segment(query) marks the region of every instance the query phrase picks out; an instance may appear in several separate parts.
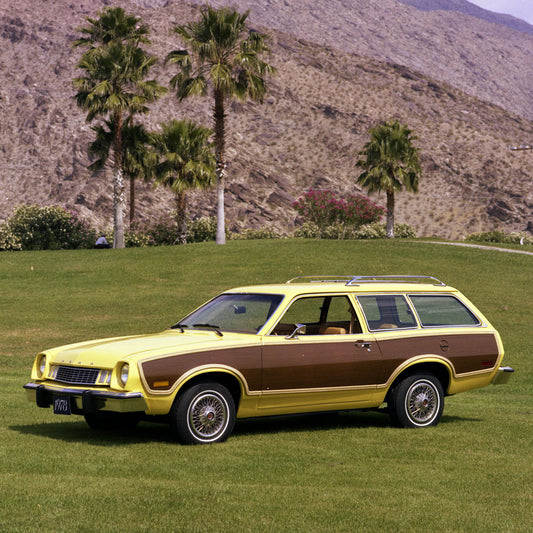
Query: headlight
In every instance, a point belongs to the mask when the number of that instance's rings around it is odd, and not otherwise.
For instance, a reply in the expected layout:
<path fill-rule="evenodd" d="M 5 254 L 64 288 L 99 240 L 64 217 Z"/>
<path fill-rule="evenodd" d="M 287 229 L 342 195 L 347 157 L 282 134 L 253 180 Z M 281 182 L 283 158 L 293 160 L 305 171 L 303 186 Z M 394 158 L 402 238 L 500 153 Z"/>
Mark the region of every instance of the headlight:
<path fill-rule="evenodd" d="M 46 366 L 46 355 L 42 355 L 39 360 L 38 363 L 37 367 L 39 378 L 42 378 L 44 375 L 45 370 Z"/>
<path fill-rule="evenodd" d="M 129 371 L 129 365 L 130 364 L 124 363 L 120 369 L 119 376 L 119 382 L 120 380 L 122 386 L 125 386 L 128 379 Z"/>

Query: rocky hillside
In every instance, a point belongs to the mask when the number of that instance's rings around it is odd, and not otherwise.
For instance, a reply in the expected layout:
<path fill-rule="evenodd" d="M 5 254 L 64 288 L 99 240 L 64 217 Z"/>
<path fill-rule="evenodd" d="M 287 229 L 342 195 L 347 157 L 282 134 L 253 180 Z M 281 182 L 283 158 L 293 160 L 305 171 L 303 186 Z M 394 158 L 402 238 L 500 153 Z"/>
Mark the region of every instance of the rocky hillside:
<path fill-rule="evenodd" d="M 279 71 L 269 82 L 269 92 L 263 105 L 234 101 L 229 108 L 228 143 L 230 161 L 226 219 L 233 230 L 270 225 L 290 231 L 296 219 L 290 203 L 307 187 L 333 188 L 341 193 L 358 190 L 355 185 L 357 153 L 368 139 L 368 128 L 394 117 L 407 124 L 418 134 L 424 174 L 419 195 L 398 195 L 397 220 L 414 225 L 419 235 L 454 237 L 495 227 L 524 230 L 532 215 L 533 152 L 508 150 L 509 145 L 532 141 L 531 103 L 531 89 L 522 79 L 531 77 L 533 36 L 459 13 L 423 11 L 393 0 L 307 2 L 303 0 L 250 2 L 252 26 L 271 35 L 272 62 Z M 111 178 L 108 171 L 95 176 L 87 171 L 86 147 L 93 133 L 73 101 L 72 83 L 80 51 L 70 48 L 80 26 L 106 4 L 121 5 L 141 18 L 152 28 L 152 52 L 161 58 L 180 45 L 171 30 L 174 25 L 194 18 L 197 7 L 183 2 L 71 0 L 21 0 L 0 10 L 0 69 L 2 80 L 0 87 L 0 220 L 18 203 L 60 204 L 74 209 L 103 227 L 111 225 Z M 144 121 L 153 128 L 167 119 L 191 117 L 210 126 L 211 103 L 207 98 L 180 103 L 170 94 L 156 103 Z M 145 219 L 165 214 L 174 206 L 171 194 L 141 184 L 138 188 L 138 215 Z M 215 214 L 213 193 L 190 194 L 192 216 Z M 154 72 L 160 82 L 167 85 L 173 70 L 160 64 Z M 507 91 L 505 84 L 514 81 L 517 88 Z M 246 9 L 247 0 L 232 2 Z"/>
<path fill-rule="evenodd" d="M 515 30 L 531 34 L 533 34 L 533 26 L 525 21 L 506 14 L 496 13 L 480 7 L 466 0 L 399 0 L 403 3 L 424 11 L 448 11 L 461 13 L 493 23 L 506 26 Z"/>
<path fill-rule="evenodd" d="M 383 61 L 407 66 L 435 79 L 452 85 L 472 95 L 496 104 L 533 120 L 533 88 L 531 81 L 533 74 L 533 35 L 512 29 L 495 21 L 517 20 L 509 16 L 491 14 L 464 0 L 329 0 L 325 1 L 307 0 L 232 0 L 231 4 L 250 11 L 250 19 L 267 27 L 278 29 L 314 43 L 332 47 L 345 53 L 353 53 Z M 218 6 L 228 4 L 227 0 L 211 0 L 210 4 Z M 527 23 L 517 21 L 521 27 L 533 30 Z"/>

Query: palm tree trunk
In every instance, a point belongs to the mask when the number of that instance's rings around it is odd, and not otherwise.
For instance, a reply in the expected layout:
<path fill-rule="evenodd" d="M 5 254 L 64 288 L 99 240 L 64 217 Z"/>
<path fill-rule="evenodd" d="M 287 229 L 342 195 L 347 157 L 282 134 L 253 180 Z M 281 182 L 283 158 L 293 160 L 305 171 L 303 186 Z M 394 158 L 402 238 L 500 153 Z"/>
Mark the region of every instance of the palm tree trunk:
<path fill-rule="evenodd" d="M 125 200 L 123 170 L 123 161 L 124 157 L 122 143 L 122 119 L 120 113 L 116 113 L 113 118 L 115 129 L 115 136 L 113 144 L 114 148 L 114 166 L 113 189 L 114 232 L 113 248 L 125 248 L 124 225 Z"/>
<path fill-rule="evenodd" d="M 178 230 L 178 235 L 177 240 L 179 244 L 187 244 L 187 230 L 186 209 L 187 201 L 185 192 L 182 191 L 177 194 L 176 200 L 176 204 L 177 212 L 176 219 Z"/>
<path fill-rule="evenodd" d="M 115 171 L 113 181 L 113 196 L 114 218 L 114 235 L 113 248 L 125 248 L 124 225 L 123 215 L 125 208 L 124 185 L 123 173 L 122 168 L 115 168 Z"/>
<path fill-rule="evenodd" d="M 216 244 L 225 244 L 226 240 L 225 235 L 224 189 L 225 185 L 226 166 L 225 159 L 225 124 L 224 101 L 224 93 L 219 89 L 215 89 L 214 120 L 215 146 L 217 186 L 217 221 Z"/>
<path fill-rule="evenodd" d="M 386 194 L 387 198 L 387 213 L 386 230 L 386 234 L 387 238 L 394 238 L 394 215 L 395 199 L 393 190 L 387 190 Z"/>
<path fill-rule="evenodd" d="M 130 203 L 129 220 L 130 228 L 132 227 L 135 216 L 135 179 L 132 177 L 130 177 Z"/>

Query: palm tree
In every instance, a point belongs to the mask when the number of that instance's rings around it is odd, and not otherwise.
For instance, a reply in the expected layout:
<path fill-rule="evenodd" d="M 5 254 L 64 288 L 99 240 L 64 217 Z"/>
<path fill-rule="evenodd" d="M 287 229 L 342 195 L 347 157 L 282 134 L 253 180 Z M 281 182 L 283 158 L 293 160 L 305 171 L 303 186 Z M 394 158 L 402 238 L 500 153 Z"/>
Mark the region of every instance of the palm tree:
<path fill-rule="evenodd" d="M 242 99 L 250 98 L 261 102 L 266 91 L 264 76 L 268 73 L 274 73 L 275 69 L 260 59 L 261 54 L 270 52 L 263 35 L 254 31 L 247 31 L 245 24 L 249 13 L 240 14 L 236 10 L 225 7 L 215 9 L 208 5 L 201 10 L 201 20 L 178 26 L 174 30 L 190 48 L 192 55 L 186 50 L 176 50 L 167 55 L 166 61 L 177 66 L 179 71 L 171 80 L 171 84 L 180 100 L 193 95 L 206 95 L 211 86 L 214 100 L 213 111 L 217 185 L 217 244 L 225 244 L 224 192 L 226 173 L 225 142 L 225 111 L 226 99 L 236 96 Z M 196 61 L 196 68 L 193 69 L 193 57 Z"/>
<path fill-rule="evenodd" d="M 161 125 L 162 132 L 152 134 L 152 144 L 158 161 L 154 165 L 156 180 L 156 184 L 168 186 L 176 195 L 177 213 L 177 222 L 180 233 L 179 240 L 182 244 L 186 242 L 186 191 L 193 189 L 210 187 L 215 179 L 215 160 L 211 146 L 208 140 L 212 133 L 210 129 L 192 122 L 172 120 Z"/>
<path fill-rule="evenodd" d="M 113 41 L 128 42 L 132 44 L 151 44 L 148 36 L 149 30 L 147 26 L 141 23 L 140 19 L 132 15 L 127 15 L 122 7 L 108 7 L 99 13 L 99 18 L 95 19 L 88 17 L 89 26 L 78 29 L 84 36 L 74 41 L 74 47 L 82 46 L 91 49 L 96 49 Z"/>
<path fill-rule="evenodd" d="M 421 172 L 418 149 L 411 143 L 418 138 L 412 135 L 412 130 L 396 121 L 385 123 L 370 130 L 371 140 L 365 144 L 364 149 L 358 154 L 365 157 L 355 164 L 365 170 L 356 180 L 370 193 L 386 191 L 387 201 L 387 217 L 386 230 L 387 238 L 394 238 L 394 212 L 395 202 L 394 193 L 404 189 L 410 192 L 418 193 L 418 184 Z"/>
<path fill-rule="evenodd" d="M 114 226 L 114 248 L 121 248 L 125 247 L 123 215 L 125 206 L 123 174 L 124 170 L 124 150 L 122 134 L 124 116 L 148 112 L 146 104 L 156 99 L 165 89 L 152 80 L 144 81 L 156 59 L 139 47 L 139 42 L 148 43 L 146 32 L 135 17 L 120 17 L 121 8 L 111 8 L 101 12 L 99 20 L 88 19 L 91 25 L 80 30 L 90 37 L 77 40 L 75 46 L 85 46 L 89 48 L 82 56 L 78 64 L 84 75 L 72 80 L 77 92 L 75 97 L 78 105 L 87 113 L 87 123 L 97 118 L 103 121 L 107 118 L 112 125 L 113 138 L 112 147 L 114 161 L 113 196 Z"/>
<path fill-rule="evenodd" d="M 122 126 L 122 143 L 124 152 L 123 165 L 123 173 L 130 181 L 129 223 L 131 228 L 135 218 L 135 180 L 140 179 L 148 179 L 151 173 L 150 166 L 151 162 L 149 149 L 150 135 L 142 124 L 132 124 L 132 117 L 127 117 Z M 97 171 L 103 169 L 109 157 L 115 135 L 113 123 L 107 119 L 103 124 L 92 127 L 96 134 L 95 140 L 89 146 L 89 153 L 96 156 L 96 160 L 88 166 L 90 170 Z"/>

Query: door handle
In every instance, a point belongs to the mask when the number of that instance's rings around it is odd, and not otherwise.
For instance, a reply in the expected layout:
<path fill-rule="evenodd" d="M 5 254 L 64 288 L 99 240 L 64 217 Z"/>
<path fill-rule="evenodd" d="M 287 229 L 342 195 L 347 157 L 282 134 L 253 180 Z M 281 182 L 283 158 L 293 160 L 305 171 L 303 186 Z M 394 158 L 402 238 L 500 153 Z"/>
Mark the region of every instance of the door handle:
<path fill-rule="evenodd" d="M 369 352 L 372 344 L 370 342 L 358 341 L 359 342 L 355 342 L 355 346 L 359 348 L 363 348 L 368 350 Z"/>

